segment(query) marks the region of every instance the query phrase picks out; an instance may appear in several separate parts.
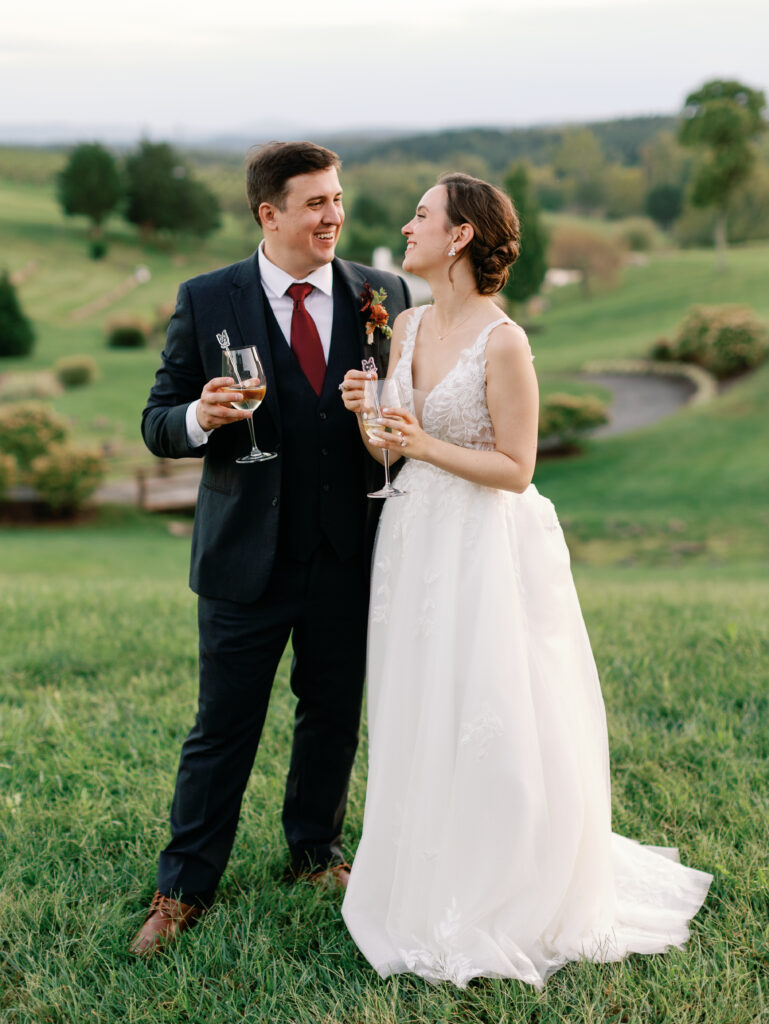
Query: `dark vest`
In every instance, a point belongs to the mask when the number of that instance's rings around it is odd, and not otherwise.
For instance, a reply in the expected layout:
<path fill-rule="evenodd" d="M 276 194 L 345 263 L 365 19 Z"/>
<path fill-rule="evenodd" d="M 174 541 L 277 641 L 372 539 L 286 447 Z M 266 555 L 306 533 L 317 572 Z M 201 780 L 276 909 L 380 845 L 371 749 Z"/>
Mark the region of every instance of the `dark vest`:
<path fill-rule="evenodd" d="M 364 467 L 365 453 L 355 417 L 344 408 L 338 389 L 346 370 L 360 367 L 359 320 L 348 290 L 335 273 L 333 289 L 334 309 L 330 353 L 323 390 L 319 397 L 314 393 L 266 301 L 265 312 L 280 409 L 282 433 L 281 509 L 278 550 L 292 558 L 308 560 L 324 537 L 342 560 L 363 552 L 367 503 Z"/>

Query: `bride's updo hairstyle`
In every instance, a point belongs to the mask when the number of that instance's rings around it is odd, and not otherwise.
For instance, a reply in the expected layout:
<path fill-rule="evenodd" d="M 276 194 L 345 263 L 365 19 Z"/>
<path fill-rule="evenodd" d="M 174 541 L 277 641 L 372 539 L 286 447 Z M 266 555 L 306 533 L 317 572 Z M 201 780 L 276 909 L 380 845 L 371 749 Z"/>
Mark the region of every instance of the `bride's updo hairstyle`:
<path fill-rule="evenodd" d="M 483 295 L 493 295 L 500 291 L 507 281 L 510 267 L 518 257 L 520 250 L 520 223 L 511 200 L 502 190 L 482 180 L 463 173 L 449 173 L 441 177 L 438 183 L 447 189 L 447 216 L 451 227 L 467 223 L 473 227 L 475 236 L 456 259 L 468 258 L 473 268 L 479 292 Z"/>

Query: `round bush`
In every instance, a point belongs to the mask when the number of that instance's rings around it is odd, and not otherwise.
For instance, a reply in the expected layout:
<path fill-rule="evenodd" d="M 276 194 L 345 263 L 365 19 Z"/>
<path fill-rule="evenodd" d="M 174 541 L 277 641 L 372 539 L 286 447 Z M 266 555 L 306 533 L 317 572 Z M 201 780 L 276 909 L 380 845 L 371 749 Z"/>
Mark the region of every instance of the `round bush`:
<path fill-rule="evenodd" d="M 69 434 L 66 421 L 47 406 L 32 402 L 11 404 L 0 406 L 0 451 L 15 457 L 21 469 L 26 469 L 34 458 L 46 452 L 52 445 L 64 442 Z"/>
<path fill-rule="evenodd" d="M 673 352 L 673 345 L 667 338 L 661 338 L 656 341 L 652 347 L 650 354 L 653 360 L 667 362 L 675 359 Z"/>
<path fill-rule="evenodd" d="M 75 356 L 63 357 L 56 362 L 53 369 L 57 379 L 62 386 L 67 389 L 81 386 L 91 383 L 99 377 L 98 367 L 94 360 L 86 356 L 73 355 Z"/>
<path fill-rule="evenodd" d="M 619 225 L 616 234 L 617 239 L 631 252 L 648 252 L 654 250 L 659 245 L 659 235 L 656 226 L 650 219 L 642 217 L 628 218 Z"/>
<path fill-rule="evenodd" d="M 539 439 L 556 440 L 565 447 L 573 446 L 579 436 L 589 430 L 608 422 L 608 416 L 605 404 L 594 395 L 579 396 L 563 393 L 549 395 L 543 400 L 540 411 L 539 432 Z"/>
<path fill-rule="evenodd" d="M 49 451 L 33 460 L 27 478 L 48 507 L 57 512 L 72 512 L 77 510 L 95 490 L 103 479 L 106 469 L 105 459 L 98 450 L 75 449 L 66 445 L 53 445 Z"/>
<path fill-rule="evenodd" d="M 670 346 L 670 358 L 683 362 L 689 362 L 701 366 L 719 379 L 727 379 L 754 368 L 764 361 L 769 350 L 769 336 L 766 325 L 758 319 L 750 308 L 737 306 L 722 306 L 718 307 L 698 307 L 691 309 L 680 326 L 677 334 Z"/>
<path fill-rule="evenodd" d="M 102 259 L 106 256 L 108 248 L 106 242 L 100 239 L 93 239 L 89 245 L 89 254 L 90 258 L 97 261 Z"/>
<path fill-rule="evenodd" d="M 108 325 L 107 338 L 107 343 L 109 347 L 138 348 L 145 347 L 147 343 L 148 333 L 146 326 L 140 321 L 134 320 L 130 321 L 116 321 Z"/>
<path fill-rule="evenodd" d="M 40 372 L 10 373 L 0 375 L 0 403 L 11 402 L 25 402 L 33 399 L 44 400 L 53 398 L 61 394 L 62 388 L 53 373 Z"/>
<path fill-rule="evenodd" d="M 17 464 L 15 458 L 11 455 L 0 452 L 0 500 L 15 482 L 17 475 Z"/>

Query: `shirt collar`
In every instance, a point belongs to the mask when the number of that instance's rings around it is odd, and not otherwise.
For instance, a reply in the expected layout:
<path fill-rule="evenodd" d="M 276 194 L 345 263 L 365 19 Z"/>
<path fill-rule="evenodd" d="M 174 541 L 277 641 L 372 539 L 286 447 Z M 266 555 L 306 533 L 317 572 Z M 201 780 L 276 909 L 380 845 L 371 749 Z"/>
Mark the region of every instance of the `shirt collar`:
<path fill-rule="evenodd" d="M 268 259 L 264 252 L 264 242 L 262 239 L 258 248 L 258 264 L 262 282 L 268 291 L 277 297 L 282 297 L 290 285 L 298 282 L 288 274 Z M 300 281 L 305 281 L 329 296 L 333 295 L 333 273 L 332 264 L 328 263 L 312 272 Z"/>

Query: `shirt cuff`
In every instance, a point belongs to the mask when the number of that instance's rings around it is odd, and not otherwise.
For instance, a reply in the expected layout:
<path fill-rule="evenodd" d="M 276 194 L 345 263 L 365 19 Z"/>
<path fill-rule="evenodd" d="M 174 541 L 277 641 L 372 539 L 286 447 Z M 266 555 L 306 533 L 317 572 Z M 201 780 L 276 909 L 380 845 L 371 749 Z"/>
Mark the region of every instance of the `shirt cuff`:
<path fill-rule="evenodd" d="M 212 430 L 205 431 L 201 426 L 197 418 L 196 410 L 200 400 L 194 400 L 188 407 L 186 413 L 186 426 L 187 438 L 189 446 L 195 448 L 206 444 Z"/>

